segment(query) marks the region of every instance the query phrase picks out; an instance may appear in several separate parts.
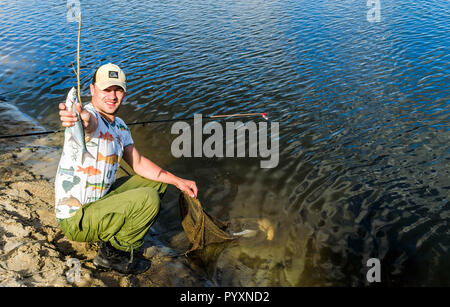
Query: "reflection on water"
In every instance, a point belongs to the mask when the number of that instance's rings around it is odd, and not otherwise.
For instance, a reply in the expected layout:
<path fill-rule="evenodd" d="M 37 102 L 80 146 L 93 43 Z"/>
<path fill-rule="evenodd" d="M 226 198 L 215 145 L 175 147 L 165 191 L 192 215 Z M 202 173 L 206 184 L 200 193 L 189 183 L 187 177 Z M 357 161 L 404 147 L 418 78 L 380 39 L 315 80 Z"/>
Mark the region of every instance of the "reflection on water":
<path fill-rule="evenodd" d="M 280 123 L 280 163 L 275 169 L 261 169 L 256 158 L 173 158 L 169 148 L 175 136 L 170 134 L 170 123 L 132 127 L 136 145 L 155 162 L 181 176 L 195 179 L 200 187 L 200 198 L 208 211 L 221 219 L 267 218 L 275 227 L 274 240 L 250 241 L 227 248 L 218 258 L 212 278 L 220 285 L 366 285 L 367 259 L 374 257 L 381 259 L 383 283 L 387 285 L 449 285 L 449 188 L 449 45 L 448 1 L 439 0 L 413 3 L 406 1 L 382 1 L 380 23 L 368 23 L 366 1 L 203 1 L 184 1 L 117 2 L 106 8 L 103 2 L 82 4 L 84 22 L 82 34 L 82 91 L 87 96 L 90 78 L 98 64 L 110 61 L 119 64 L 129 76 L 129 96 L 120 113 L 126 122 L 189 117 L 196 113 L 207 115 L 228 113 L 267 112 L 272 120 Z M 65 22 L 65 5 L 51 1 L 41 2 L 16 1 L 0 4 L 0 68 L 1 96 L 48 128 L 59 127 L 56 106 L 76 81 L 71 66 L 75 61 L 76 25 Z M 175 206 L 160 219 L 170 225 L 178 217 Z"/>

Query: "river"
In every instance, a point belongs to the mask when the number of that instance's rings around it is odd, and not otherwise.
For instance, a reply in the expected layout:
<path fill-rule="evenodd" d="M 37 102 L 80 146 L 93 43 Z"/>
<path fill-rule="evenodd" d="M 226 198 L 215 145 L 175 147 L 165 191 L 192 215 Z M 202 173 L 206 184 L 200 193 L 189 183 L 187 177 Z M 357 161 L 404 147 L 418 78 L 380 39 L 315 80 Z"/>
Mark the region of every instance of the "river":
<path fill-rule="evenodd" d="M 128 76 L 128 96 L 119 114 L 127 123 L 220 114 L 267 112 L 270 122 L 279 124 L 278 164 L 272 168 L 261 168 L 262 157 L 174 157 L 170 146 L 177 136 L 171 133 L 172 122 L 130 126 L 137 147 L 154 162 L 180 176 L 195 180 L 199 188 L 199 197 L 208 212 L 224 220 L 243 218 L 268 219 L 275 229 L 272 240 L 227 248 L 216 260 L 211 277 L 218 286 L 367 286 L 368 258 L 379 258 L 381 267 L 381 284 L 391 286 L 450 285 L 449 229 L 450 207 L 449 49 L 450 43 L 449 2 L 445 0 L 417 1 L 380 0 L 379 21 L 370 20 L 366 1 L 235 0 L 82 1 L 81 74 L 83 101 L 89 101 L 89 83 L 97 66 L 110 62 L 120 65 Z M 71 65 L 76 65 L 77 24 L 68 22 L 65 1 L 19 1 L 0 1 L 0 98 L 48 129 L 59 129 L 57 105 L 77 82 Z M 161 220 L 169 228 L 179 222 L 176 206 L 165 210 Z M 224 120 L 261 123 L 261 116 Z"/>

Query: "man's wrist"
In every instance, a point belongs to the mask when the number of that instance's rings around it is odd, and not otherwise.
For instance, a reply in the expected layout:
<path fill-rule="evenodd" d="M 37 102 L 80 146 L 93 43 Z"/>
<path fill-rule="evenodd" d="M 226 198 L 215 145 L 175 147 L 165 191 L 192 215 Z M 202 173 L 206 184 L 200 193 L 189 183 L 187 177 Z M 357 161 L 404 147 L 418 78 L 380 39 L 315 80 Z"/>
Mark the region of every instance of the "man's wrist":
<path fill-rule="evenodd" d="M 170 173 L 172 181 L 172 184 L 178 188 L 180 187 L 183 181 L 182 180 L 182 179 Z"/>

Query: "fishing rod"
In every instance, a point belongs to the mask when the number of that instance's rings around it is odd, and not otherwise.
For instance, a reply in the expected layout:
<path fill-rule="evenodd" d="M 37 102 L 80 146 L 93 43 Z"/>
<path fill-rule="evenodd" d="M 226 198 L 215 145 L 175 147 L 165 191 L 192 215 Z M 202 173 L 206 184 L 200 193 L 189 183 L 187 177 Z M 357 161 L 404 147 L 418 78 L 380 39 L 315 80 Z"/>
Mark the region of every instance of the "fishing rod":
<path fill-rule="evenodd" d="M 82 105 L 81 101 L 80 78 L 80 39 L 82 19 L 81 18 L 81 12 L 79 12 L 78 19 L 78 29 L 77 52 L 77 69 L 76 71 L 72 64 L 73 69 L 77 78 L 77 90 L 78 100 L 81 106 Z M 66 129 L 60 129 L 58 130 L 54 130 L 34 132 L 22 134 L 6 135 L 0 135 L 0 139 L 17 138 L 21 137 L 34 136 L 38 136 L 62 132 Z M 206 119 L 216 119 L 234 117 L 261 116 L 266 120 L 269 120 L 266 112 L 261 113 L 250 113 L 232 114 L 214 115 L 206 117 Z M 137 122 L 127 124 L 127 126 L 137 125 L 141 124 L 143 125 L 151 123 L 157 123 L 177 121 L 184 120 L 192 120 L 195 118 L 190 118 L 169 119 L 161 120 L 156 120 Z M 73 10 L 71 6 L 70 7 L 73 17 L 77 17 Z"/>
<path fill-rule="evenodd" d="M 262 112 L 264 113 L 249 113 L 237 114 L 233 114 L 215 115 L 207 116 L 206 119 L 225 118 L 232 117 L 236 117 L 257 116 L 262 116 L 265 120 L 269 120 L 266 112 Z M 150 121 L 136 122 L 128 124 L 126 125 L 128 126 L 141 124 L 154 123 L 168 122 L 186 120 L 192 120 L 196 119 L 193 117 L 189 117 L 191 118 L 182 118 L 172 119 L 154 120 Z"/>
<path fill-rule="evenodd" d="M 0 135 L 0 139 L 17 138 L 21 137 L 34 136 L 38 136 L 52 134 L 61 132 L 65 131 L 65 127 L 64 129 L 33 132 L 23 134 L 5 135 Z M 268 120 L 268 116 L 266 112 L 261 113 L 251 113 L 233 114 L 213 115 L 205 117 L 207 119 L 221 119 L 233 117 L 243 117 L 258 116 L 262 116 L 266 120 Z M 162 123 L 166 122 L 194 120 L 194 116 L 189 118 L 183 118 L 169 119 L 155 120 L 136 122 L 130 123 L 126 123 L 127 126 L 140 125 L 155 123 Z M 33 129 L 35 128 L 30 128 Z"/>

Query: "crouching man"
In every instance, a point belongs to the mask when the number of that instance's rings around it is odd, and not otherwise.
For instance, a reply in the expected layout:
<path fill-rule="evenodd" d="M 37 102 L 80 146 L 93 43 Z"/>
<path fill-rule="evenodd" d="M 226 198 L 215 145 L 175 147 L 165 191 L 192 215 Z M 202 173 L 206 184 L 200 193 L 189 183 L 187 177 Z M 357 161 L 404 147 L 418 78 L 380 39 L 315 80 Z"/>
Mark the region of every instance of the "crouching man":
<path fill-rule="evenodd" d="M 109 63 L 98 68 L 93 77 L 90 87 L 92 101 L 81 109 L 80 104 L 74 105 L 81 117 L 87 142 L 86 146 L 88 153 L 81 155 L 82 149 L 71 134 L 70 130 L 66 129 L 64 146 L 55 181 L 55 208 L 57 221 L 66 237 L 70 240 L 82 242 L 102 242 L 94 261 L 95 266 L 104 269 L 111 269 L 127 274 L 138 274 L 147 270 L 151 263 L 137 253 L 143 244 L 145 235 L 158 216 L 161 200 L 169 183 L 174 185 L 179 189 L 188 193 L 193 197 L 197 197 L 196 182 L 180 178 L 162 169 L 154 163 L 140 154 L 134 145 L 131 134 L 123 120 L 115 116 L 126 95 L 126 77 L 123 71 L 116 65 Z M 77 120 L 76 114 L 67 110 L 62 102 L 59 106 L 60 119 L 64 127 L 72 127 Z M 116 174 L 122 157 L 138 175 L 123 177 L 116 180 Z"/>

